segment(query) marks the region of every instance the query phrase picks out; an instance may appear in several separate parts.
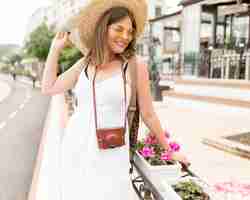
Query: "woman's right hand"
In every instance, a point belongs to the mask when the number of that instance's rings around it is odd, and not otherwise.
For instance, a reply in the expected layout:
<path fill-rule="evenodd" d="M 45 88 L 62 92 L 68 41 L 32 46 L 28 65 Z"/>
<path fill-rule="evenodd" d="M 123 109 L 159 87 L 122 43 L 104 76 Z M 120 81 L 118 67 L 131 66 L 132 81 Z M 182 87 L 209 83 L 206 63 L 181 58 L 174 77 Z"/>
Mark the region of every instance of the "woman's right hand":
<path fill-rule="evenodd" d="M 51 48 L 53 50 L 60 52 L 66 47 L 70 45 L 69 34 L 70 33 L 64 32 L 57 32 L 55 36 L 52 41 Z"/>
<path fill-rule="evenodd" d="M 175 160 L 179 162 L 186 167 L 190 166 L 190 163 L 186 156 L 182 153 L 180 152 L 173 152 L 172 156 L 173 160 Z"/>

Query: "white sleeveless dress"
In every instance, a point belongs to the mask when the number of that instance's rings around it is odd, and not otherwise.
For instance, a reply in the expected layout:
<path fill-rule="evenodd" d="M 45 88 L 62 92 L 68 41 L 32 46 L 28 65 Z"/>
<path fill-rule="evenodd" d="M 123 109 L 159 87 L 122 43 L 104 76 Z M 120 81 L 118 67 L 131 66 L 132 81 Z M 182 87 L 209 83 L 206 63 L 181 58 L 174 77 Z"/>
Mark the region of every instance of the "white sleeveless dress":
<path fill-rule="evenodd" d="M 60 184 L 61 182 L 60 200 L 128 200 L 135 199 L 135 194 L 133 190 L 129 174 L 129 139 L 128 128 L 126 135 L 126 145 L 117 148 L 105 150 L 99 150 L 96 139 L 92 95 L 92 81 L 86 78 L 84 71 L 82 71 L 76 85 L 75 90 L 78 102 L 78 106 L 75 112 L 69 120 L 61 145 L 61 171 Z M 100 128 L 124 126 L 124 101 L 123 80 L 121 70 L 105 80 L 96 82 L 96 98 L 98 126 Z M 131 91 L 127 83 L 127 102 L 129 102 Z"/>

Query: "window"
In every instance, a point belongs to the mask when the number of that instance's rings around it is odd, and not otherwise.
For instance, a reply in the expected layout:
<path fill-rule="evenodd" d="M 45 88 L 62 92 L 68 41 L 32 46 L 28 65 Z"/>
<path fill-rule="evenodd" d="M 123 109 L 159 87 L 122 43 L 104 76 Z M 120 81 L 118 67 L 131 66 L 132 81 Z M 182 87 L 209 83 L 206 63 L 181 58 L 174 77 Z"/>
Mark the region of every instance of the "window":
<path fill-rule="evenodd" d="M 143 44 L 137 44 L 137 51 L 138 55 L 144 56 L 142 55 L 144 55 L 144 48 Z"/>
<path fill-rule="evenodd" d="M 160 17 L 162 15 L 162 11 L 161 7 L 157 6 L 156 8 L 155 6 L 155 17 Z"/>

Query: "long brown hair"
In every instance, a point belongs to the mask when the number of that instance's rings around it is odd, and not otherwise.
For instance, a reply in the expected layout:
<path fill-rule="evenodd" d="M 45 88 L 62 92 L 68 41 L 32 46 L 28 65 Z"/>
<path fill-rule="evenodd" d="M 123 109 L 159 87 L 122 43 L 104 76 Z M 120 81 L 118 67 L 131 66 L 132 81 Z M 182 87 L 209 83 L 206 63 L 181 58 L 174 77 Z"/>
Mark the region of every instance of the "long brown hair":
<path fill-rule="evenodd" d="M 107 41 L 107 36 L 108 26 L 119 21 L 128 16 L 131 20 L 134 31 L 136 31 L 136 23 L 134 17 L 129 10 L 123 7 L 114 7 L 104 13 L 103 17 L 101 17 L 96 27 L 95 32 L 92 39 L 91 38 L 92 49 L 91 47 L 89 54 L 88 52 L 87 58 L 92 60 L 93 64 L 98 65 L 102 64 L 104 61 L 105 41 Z M 119 56 L 124 59 L 128 59 L 134 55 L 135 55 L 135 47 L 136 43 L 135 32 L 132 40 L 129 44 L 128 46 Z"/>

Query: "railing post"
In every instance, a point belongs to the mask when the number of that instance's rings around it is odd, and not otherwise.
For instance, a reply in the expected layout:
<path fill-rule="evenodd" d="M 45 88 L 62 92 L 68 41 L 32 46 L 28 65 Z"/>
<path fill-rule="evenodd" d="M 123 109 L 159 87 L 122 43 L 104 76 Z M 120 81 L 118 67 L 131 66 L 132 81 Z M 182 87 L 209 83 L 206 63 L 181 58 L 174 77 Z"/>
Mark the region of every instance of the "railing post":
<path fill-rule="evenodd" d="M 228 79 L 229 79 L 229 75 L 230 65 L 230 57 L 228 53 L 225 57 L 226 62 L 225 60 L 226 65 L 226 69 L 225 72 L 226 70 L 225 74 L 225 78 Z"/>
<path fill-rule="evenodd" d="M 235 64 L 236 67 L 234 73 L 234 79 L 238 79 L 239 69 L 240 65 L 239 64 L 239 59 L 237 53 L 235 56 L 236 66 Z"/>
<path fill-rule="evenodd" d="M 221 79 L 224 79 L 224 62 L 223 55 L 220 55 L 219 61 L 221 72 Z"/>

